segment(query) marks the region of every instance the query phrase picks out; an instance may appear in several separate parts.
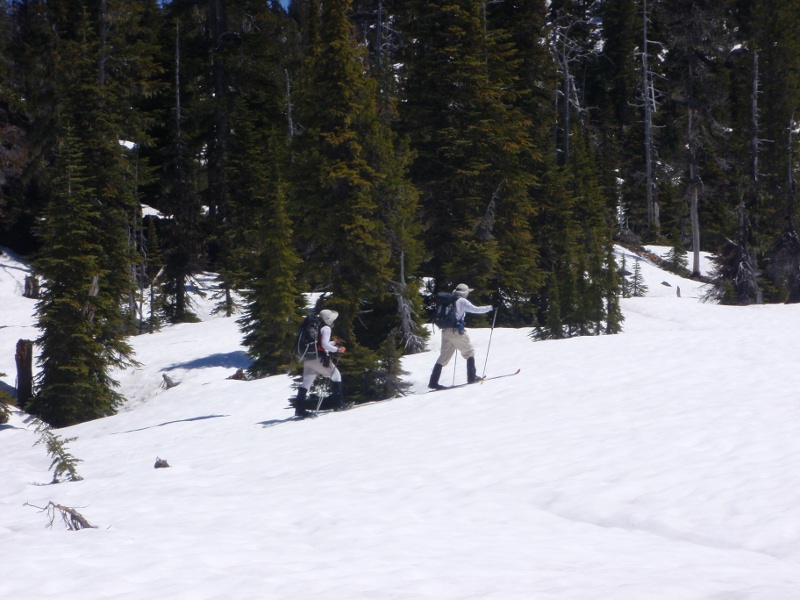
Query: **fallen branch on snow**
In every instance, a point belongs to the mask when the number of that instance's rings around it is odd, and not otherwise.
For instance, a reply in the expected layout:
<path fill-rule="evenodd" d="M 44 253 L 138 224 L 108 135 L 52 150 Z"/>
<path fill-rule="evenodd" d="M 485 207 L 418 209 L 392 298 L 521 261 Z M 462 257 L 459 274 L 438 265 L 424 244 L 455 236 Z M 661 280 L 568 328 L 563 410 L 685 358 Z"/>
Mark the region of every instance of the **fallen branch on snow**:
<path fill-rule="evenodd" d="M 57 515 L 60 515 L 68 530 L 75 531 L 87 528 L 95 528 L 79 513 L 75 509 L 57 504 L 50 501 L 46 507 L 39 507 L 26 502 L 24 506 L 31 506 L 40 510 L 40 512 L 47 512 L 49 519 L 47 527 L 51 529 Z"/>

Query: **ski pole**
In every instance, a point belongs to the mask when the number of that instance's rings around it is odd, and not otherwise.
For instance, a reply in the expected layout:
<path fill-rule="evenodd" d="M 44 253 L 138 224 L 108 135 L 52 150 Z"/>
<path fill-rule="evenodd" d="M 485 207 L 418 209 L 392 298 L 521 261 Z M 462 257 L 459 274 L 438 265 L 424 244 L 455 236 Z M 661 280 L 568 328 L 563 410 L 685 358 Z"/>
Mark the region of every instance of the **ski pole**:
<path fill-rule="evenodd" d="M 452 385 L 455 385 L 456 373 L 456 368 L 458 352 L 457 351 L 454 355 L 454 365 L 453 380 Z"/>
<path fill-rule="evenodd" d="M 492 337 L 495 326 L 498 309 L 499 308 L 495 308 L 494 315 L 492 323 L 492 328 L 491 328 L 489 341 L 487 347 L 487 352 L 482 376 L 485 377 L 489 354 L 490 349 L 491 345 Z"/>

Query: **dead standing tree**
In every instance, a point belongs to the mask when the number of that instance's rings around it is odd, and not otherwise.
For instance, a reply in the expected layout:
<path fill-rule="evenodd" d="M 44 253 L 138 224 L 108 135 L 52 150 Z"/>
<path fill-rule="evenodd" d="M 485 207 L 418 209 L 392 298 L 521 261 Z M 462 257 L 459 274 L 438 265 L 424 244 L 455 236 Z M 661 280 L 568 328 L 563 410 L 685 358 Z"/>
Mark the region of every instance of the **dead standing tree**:
<path fill-rule="evenodd" d="M 33 378 L 32 373 L 33 341 L 21 339 L 17 342 L 15 359 L 17 372 L 17 402 L 18 406 L 23 407 L 33 396 Z"/>
<path fill-rule="evenodd" d="M 407 285 L 405 279 L 405 254 L 401 251 L 400 258 L 400 282 L 390 281 L 389 286 L 397 302 L 398 312 L 401 318 L 400 332 L 402 337 L 401 342 L 403 349 L 406 354 L 415 354 L 424 351 L 426 346 L 425 338 L 416 333 L 417 326 L 414 320 L 414 311 L 411 303 L 407 296 Z"/>
<path fill-rule="evenodd" d="M 550 38 L 550 46 L 551 52 L 556 62 L 561 79 L 561 87 L 556 96 L 556 114 L 560 116 L 561 147 L 559 149 L 559 128 L 557 124 L 554 133 L 554 145 L 557 157 L 560 153 L 560 164 L 565 165 L 569 163 L 570 157 L 571 116 L 574 110 L 581 121 L 585 110 L 581 105 L 580 96 L 572 69 L 573 64 L 584 60 L 598 51 L 593 47 L 588 47 L 572 33 L 573 28 L 589 26 L 587 21 L 568 14 L 558 15 L 555 21 Z"/>
<path fill-rule="evenodd" d="M 656 185 L 653 166 L 656 156 L 653 129 L 653 116 L 656 111 L 655 89 L 653 83 L 653 74 L 649 66 L 648 57 L 649 50 L 648 29 L 647 0 L 643 0 L 643 33 L 642 64 L 642 96 L 644 112 L 645 140 L 645 155 L 647 218 L 648 229 L 660 229 L 660 213 L 656 193 Z"/>

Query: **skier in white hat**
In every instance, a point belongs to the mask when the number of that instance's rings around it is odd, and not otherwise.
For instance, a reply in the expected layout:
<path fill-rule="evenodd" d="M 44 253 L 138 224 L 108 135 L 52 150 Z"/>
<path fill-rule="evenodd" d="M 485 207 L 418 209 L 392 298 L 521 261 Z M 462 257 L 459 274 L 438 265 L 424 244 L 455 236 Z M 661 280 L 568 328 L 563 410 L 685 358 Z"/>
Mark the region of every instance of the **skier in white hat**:
<path fill-rule="evenodd" d="M 317 342 L 317 351 L 315 356 L 309 356 L 303 360 L 303 380 L 295 401 L 295 417 L 306 418 L 309 414 L 305 407 L 305 398 L 318 375 L 331 379 L 333 409 L 338 411 L 347 408 L 343 395 L 341 374 L 336 365 L 331 359 L 331 354 L 340 354 L 345 352 L 345 347 L 334 342 L 331 338 L 332 332 L 331 328 L 339 313 L 334 310 L 325 309 L 319 312 L 319 317 L 323 324 L 319 331 Z"/>

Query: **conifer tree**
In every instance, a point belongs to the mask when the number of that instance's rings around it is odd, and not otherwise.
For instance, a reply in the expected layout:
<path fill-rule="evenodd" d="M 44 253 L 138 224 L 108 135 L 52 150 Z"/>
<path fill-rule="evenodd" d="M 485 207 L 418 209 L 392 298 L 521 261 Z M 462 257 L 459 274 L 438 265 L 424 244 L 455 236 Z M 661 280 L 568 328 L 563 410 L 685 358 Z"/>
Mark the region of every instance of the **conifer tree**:
<path fill-rule="evenodd" d="M 706 299 L 712 298 L 725 305 L 747 305 L 755 303 L 759 296 L 759 289 L 757 285 L 757 272 L 754 266 L 747 256 L 742 253 L 742 246 L 730 241 L 723 251 L 715 255 L 712 260 L 715 264 L 712 280 L 712 286 L 706 295 Z"/>
<path fill-rule="evenodd" d="M 610 243 L 606 255 L 606 267 L 605 271 L 606 276 L 606 280 L 604 288 L 606 295 L 606 334 L 615 334 L 621 332 L 624 319 L 620 304 L 620 290 L 621 284 L 620 277 L 617 270 L 617 265 L 613 247 Z"/>
<path fill-rule="evenodd" d="M 710 210 L 714 196 L 705 192 L 713 188 L 720 179 L 717 143 L 726 133 L 723 121 L 727 75 L 723 59 L 724 44 L 721 38 L 727 2 L 698 2 L 681 0 L 668 7 L 660 5 L 660 18 L 668 30 L 670 50 L 665 62 L 665 70 L 671 85 L 669 108 L 662 116 L 670 119 L 684 131 L 675 140 L 673 160 L 683 178 L 683 187 L 690 217 L 692 238 L 691 248 L 693 255 L 691 271 L 693 277 L 701 277 L 699 256 L 702 241 L 700 216 L 702 204 L 706 204 L 704 214 L 708 217 L 702 225 L 707 229 L 712 228 L 714 210 Z"/>
<path fill-rule="evenodd" d="M 198 180 L 201 179 L 199 163 L 201 140 L 196 132 L 196 104 L 202 102 L 202 96 L 194 91 L 199 79 L 194 72 L 198 57 L 192 52 L 187 52 L 187 47 L 193 48 L 193 30 L 184 24 L 196 27 L 193 20 L 185 17 L 171 5 L 163 27 L 160 31 L 162 52 L 162 83 L 168 91 L 155 100 L 164 100 L 163 104 L 156 103 L 151 109 L 163 125 L 156 133 L 162 143 L 148 155 L 156 170 L 157 180 L 148 193 L 159 200 L 154 204 L 169 217 L 161 225 L 160 237 L 164 259 L 162 315 L 172 322 L 191 321 L 194 316 L 186 288 L 190 277 L 203 263 L 205 247 L 202 230 L 201 205 Z"/>
<path fill-rule="evenodd" d="M 787 143 L 789 132 L 797 118 L 797 108 L 800 103 L 800 45 L 796 33 L 800 23 L 800 2 L 796 0 L 759 0 L 746 3 L 751 9 L 750 14 L 743 15 L 742 24 L 752 36 L 748 43 L 758 51 L 758 114 L 760 134 L 759 144 L 759 196 L 753 208 L 757 209 L 751 219 L 756 230 L 767 238 L 763 246 L 769 246 L 783 234 L 788 216 L 788 180 L 786 176 L 789 150 Z"/>
<path fill-rule="evenodd" d="M 103 217 L 87 174 L 88 168 L 78 139 L 68 131 L 56 165 L 55 194 L 46 212 L 42 236 L 42 251 L 35 264 L 43 279 L 41 298 L 37 304 L 37 325 L 43 332 L 37 342 L 41 349 L 39 383 L 37 392 L 27 409 L 54 427 L 61 427 L 112 414 L 123 398 L 112 389 L 117 385 L 109 376 L 110 368 L 129 365 L 130 347 L 119 338 L 110 339 L 106 332 L 109 324 L 107 316 L 118 309 L 114 299 L 101 292 L 101 287 L 107 279 L 103 262 Z"/>
<path fill-rule="evenodd" d="M 375 397 L 379 392 L 375 377 L 379 364 L 379 348 L 399 319 L 378 328 L 361 328 L 362 318 L 388 299 L 389 284 L 399 270 L 399 260 L 393 261 L 393 241 L 408 235 L 400 233 L 404 215 L 413 218 L 415 198 L 403 176 L 404 152 L 380 117 L 376 82 L 365 72 L 363 48 L 358 45 L 347 17 L 349 4 L 348 0 L 333 0 L 322 3 L 318 23 L 309 29 L 317 32 L 317 42 L 311 48 L 296 89 L 297 122 L 303 132 L 294 138 L 294 155 L 291 202 L 297 240 L 303 261 L 303 281 L 312 288 L 328 290 L 331 295 L 330 307 L 340 311 L 336 329 L 348 349 L 347 358 L 350 371 L 364 374 L 349 379 L 348 388 L 356 398 Z M 396 249 L 411 254 L 402 242 Z M 412 222 L 404 221 L 409 231 L 413 232 Z"/>
<path fill-rule="evenodd" d="M 24 127 L 27 123 L 27 116 L 24 110 L 24 99 L 14 64 L 15 28 L 11 6 L 7 0 L 0 0 L 0 83 L 0 130 L 2 145 L 0 149 L 0 245 L 17 245 L 15 241 L 29 234 L 28 227 L 23 226 L 21 222 L 27 210 L 26 196 L 23 192 L 22 175 L 26 159 L 26 133 Z"/>
<path fill-rule="evenodd" d="M 278 144 L 272 141 L 268 160 L 262 160 L 258 182 L 248 190 L 260 204 L 254 219 L 259 225 L 258 236 L 253 241 L 258 249 L 254 260 L 250 279 L 243 287 L 245 303 L 244 313 L 238 322 L 244 335 L 243 341 L 253 362 L 249 368 L 250 373 L 256 376 L 271 375 L 289 367 L 294 359 L 292 353 L 294 338 L 300 319 L 297 307 L 302 304 L 297 282 L 300 261 L 295 252 L 292 227 L 287 210 L 286 185 L 281 181 L 275 151 Z"/>
<path fill-rule="evenodd" d="M 159 315 L 162 314 L 164 301 L 160 289 L 159 280 L 163 276 L 164 266 L 156 225 L 156 219 L 149 217 L 143 247 L 143 271 L 141 275 L 142 283 L 140 303 L 140 313 L 143 317 L 145 312 L 143 304 L 147 303 L 149 314 L 147 322 L 147 330 L 152 332 L 158 329 L 160 325 Z M 144 322 L 141 327 L 144 328 Z"/>
<path fill-rule="evenodd" d="M 431 258 L 426 269 L 440 287 L 448 288 L 463 280 L 480 289 L 489 288 L 505 299 L 530 297 L 543 279 L 529 222 L 536 210 L 531 194 L 536 182 L 531 166 L 537 155 L 530 138 L 532 123 L 523 108 L 530 100 L 529 79 L 521 80 L 519 73 L 530 64 L 519 46 L 530 40 L 507 28 L 513 20 L 503 7 L 495 8 L 477 1 L 467 0 L 443 5 L 413 1 L 398 7 L 404 40 L 402 82 L 401 129 L 408 132 L 416 158 L 410 174 L 420 190 L 423 219 L 429 226 L 424 236 Z M 530 319 L 530 311 L 516 305 L 507 314 Z M 519 9 L 530 10 L 529 2 Z"/>
<path fill-rule="evenodd" d="M 679 232 L 674 232 L 671 237 L 673 242 L 666 256 L 664 265 L 668 270 L 681 276 L 685 276 L 689 275 L 688 266 L 688 260 L 686 256 L 686 250 L 681 242 Z"/>
<path fill-rule="evenodd" d="M 54 421 L 67 422 L 96 417 L 101 411 L 113 411 L 114 394 L 102 392 L 110 385 L 104 371 L 116 362 L 124 362 L 129 349 L 124 341 L 127 324 L 122 314 L 121 303 L 131 298 L 131 249 L 127 244 L 127 229 L 133 214 L 130 163 L 126 161 L 117 139 L 123 139 L 119 98 L 125 83 L 111 77 L 106 78 L 102 50 L 109 39 L 97 35 L 102 29 L 99 12 L 64 1 L 32 2 L 20 5 L 17 15 L 21 42 L 17 49 L 15 66 L 22 75 L 18 80 L 32 121 L 36 124 L 30 131 L 31 168 L 27 175 L 32 197 L 46 201 L 49 215 L 57 199 L 66 193 L 64 179 L 67 168 L 64 155 L 55 163 L 55 152 L 65 135 L 67 121 L 72 125 L 71 141 L 64 143 L 71 169 L 77 168 L 76 153 L 80 153 L 85 181 L 78 193 L 87 193 L 80 199 L 98 207 L 91 217 L 92 230 L 83 249 L 95 254 L 84 259 L 92 264 L 90 282 L 79 284 L 83 290 L 91 289 L 91 298 L 84 305 L 85 317 L 91 320 L 91 340 L 86 340 L 69 368 L 82 371 L 97 389 L 99 408 L 91 406 L 80 407 L 83 396 L 69 397 L 57 368 L 46 370 L 42 377 L 41 400 L 48 405 L 44 409 Z M 64 330 L 51 313 L 40 321 L 51 329 L 42 333 L 53 350 Z M 57 299 L 67 281 L 54 279 L 47 282 Z M 56 278 L 69 277 L 69 272 L 45 266 Z M 45 248 L 44 255 L 52 259 L 51 249 Z M 60 190 L 52 184 L 58 177 Z"/>
<path fill-rule="evenodd" d="M 41 33 L 45 42 L 38 56 L 25 54 L 27 63 L 50 74 L 47 89 L 36 79 L 29 83 L 33 92 L 32 110 L 51 126 L 50 130 L 37 132 L 35 138 L 44 150 L 43 158 L 63 140 L 63 154 L 38 175 L 40 189 L 49 199 L 47 214 L 54 227 L 45 227 L 42 269 L 50 294 L 41 305 L 42 342 L 58 355 L 57 347 L 77 344 L 69 360 L 43 352 L 43 367 L 36 409 L 56 423 L 72 423 L 111 413 L 119 399 L 107 374 L 112 367 L 130 364 L 131 351 L 124 337 L 131 332 L 131 301 L 134 295 L 133 266 L 138 260 L 132 243 L 132 220 L 141 218 L 135 195 L 135 163 L 130 160 L 119 140 L 143 138 L 143 123 L 132 111 L 132 106 L 148 86 L 152 72 L 150 46 L 137 44 L 145 38 L 141 24 L 143 2 L 133 7 L 127 3 L 110 1 L 97 6 L 75 6 L 67 0 L 55 1 L 29 7 L 51 24 L 50 31 Z M 80 257 L 75 257 L 78 273 L 59 267 L 56 238 L 69 235 L 69 222 L 52 213 L 65 196 L 75 216 L 74 225 L 84 238 Z M 55 307 L 73 306 L 62 317 Z M 56 98 L 55 110 L 47 104 L 47 98 Z M 71 385 L 77 386 L 73 395 L 68 391 Z M 75 189 L 69 182 L 75 177 Z"/>
<path fill-rule="evenodd" d="M 618 288 L 607 274 L 607 270 L 616 270 L 615 264 L 606 260 L 611 245 L 611 218 L 597 166 L 596 152 L 589 135 L 585 131 L 582 135 L 576 135 L 571 170 L 575 197 L 579 198 L 572 217 L 578 222 L 579 239 L 579 260 L 584 262 L 586 268 L 579 268 L 578 273 L 587 280 L 586 293 L 581 295 L 582 308 L 580 321 L 582 329 L 593 334 L 604 333 L 607 329 L 604 323 L 608 317 L 606 300 L 608 296 L 618 294 Z"/>
<path fill-rule="evenodd" d="M 541 250 L 540 264 L 548 268 L 550 274 L 541 289 L 537 291 L 532 300 L 536 310 L 536 322 L 543 330 L 541 337 L 563 338 L 567 333 L 564 327 L 565 320 L 572 310 L 571 297 L 575 276 L 572 260 L 578 250 L 577 225 L 573 217 L 573 213 L 576 200 L 570 192 L 568 173 L 561 167 L 553 163 L 541 176 L 542 185 L 540 190 L 539 209 L 533 222 L 533 229 L 536 233 L 536 244 Z"/>
<path fill-rule="evenodd" d="M 633 273 L 631 277 L 631 295 L 634 297 L 642 297 L 646 296 L 649 287 L 644 283 L 644 278 L 641 271 L 641 261 L 637 258 L 634 263 Z"/>
<path fill-rule="evenodd" d="M 542 310 L 540 314 L 543 318 L 543 322 L 537 322 L 531 333 L 531 337 L 535 340 L 548 339 L 561 339 L 565 337 L 564 326 L 561 316 L 561 297 L 558 285 L 559 279 L 555 272 L 551 272 L 541 293 L 541 299 L 540 306 L 546 306 L 548 310 Z"/>
<path fill-rule="evenodd" d="M 621 254 L 621 263 L 619 271 L 620 278 L 621 292 L 623 298 L 627 298 L 631 296 L 630 295 L 628 285 L 628 277 L 631 273 L 627 269 L 627 264 L 626 255 L 624 251 Z"/>
<path fill-rule="evenodd" d="M 758 95 L 759 155 L 758 190 L 754 210 L 749 213 L 749 220 L 755 230 L 755 238 L 761 240 L 763 258 L 762 265 L 769 282 L 765 287 L 768 300 L 800 302 L 800 280 L 797 276 L 797 268 L 800 263 L 800 239 L 796 231 L 795 178 L 797 147 L 797 108 L 800 103 L 800 45 L 795 32 L 800 23 L 800 3 L 795 0 L 780 2 L 773 0 L 761 0 L 750 3 L 752 19 L 746 23 L 748 31 L 752 32 L 751 44 L 758 50 Z M 752 264 L 751 251 L 747 256 Z"/>

